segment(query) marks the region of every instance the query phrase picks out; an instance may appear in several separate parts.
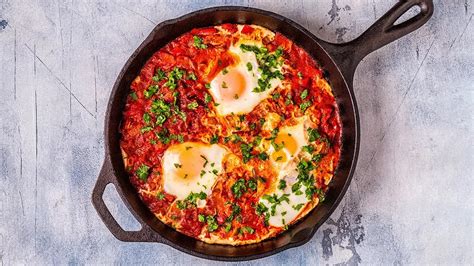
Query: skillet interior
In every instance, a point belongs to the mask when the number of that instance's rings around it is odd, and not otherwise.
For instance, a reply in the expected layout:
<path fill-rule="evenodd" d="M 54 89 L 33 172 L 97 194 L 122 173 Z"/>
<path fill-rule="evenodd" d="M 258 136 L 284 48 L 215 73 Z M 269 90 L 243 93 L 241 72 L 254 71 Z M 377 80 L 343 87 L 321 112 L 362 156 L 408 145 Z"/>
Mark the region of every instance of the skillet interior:
<path fill-rule="evenodd" d="M 163 242 L 190 254 L 211 259 L 230 260 L 252 259 L 270 255 L 285 249 L 303 244 L 310 240 L 319 226 L 324 223 L 340 201 L 346 190 L 352 175 L 357 158 L 359 137 L 358 115 L 351 86 L 352 82 L 346 82 L 340 70 L 331 58 L 319 44 L 320 40 L 295 22 L 276 14 L 258 9 L 242 7 L 216 7 L 202 10 L 159 24 L 134 53 L 123 68 L 112 91 L 106 116 L 105 131 L 105 140 L 106 152 L 111 161 L 113 172 L 117 179 L 118 191 L 126 205 L 137 219 L 152 228 L 155 231 L 143 236 L 142 241 L 159 242 Z M 256 24 L 281 33 L 303 48 L 316 59 L 327 73 L 327 77 L 331 84 L 339 107 L 342 125 L 342 148 L 340 162 L 329 188 L 325 201 L 319 205 L 298 223 L 277 237 L 259 243 L 236 247 L 220 245 L 211 245 L 186 236 L 165 225 L 157 219 L 139 198 L 134 188 L 130 183 L 122 161 L 119 142 L 120 138 L 119 130 L 122 113 L 132 80 L 136 77 L 148 58 L 155 52 L 166 44 L 182 34 L 194 28 L 217 25 L 223 23 Z M 160 241 L 160 236 L 165 240 Z"/>

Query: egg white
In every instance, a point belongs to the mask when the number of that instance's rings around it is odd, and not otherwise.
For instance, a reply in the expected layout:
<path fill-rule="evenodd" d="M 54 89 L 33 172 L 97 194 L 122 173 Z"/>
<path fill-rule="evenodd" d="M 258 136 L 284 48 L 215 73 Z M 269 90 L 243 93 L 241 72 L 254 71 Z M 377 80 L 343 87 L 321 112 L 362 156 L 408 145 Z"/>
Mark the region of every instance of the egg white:
<path fill-rule="evenodd" d="M 291 137 L 295 140 L 297 145 L 296 152 L 292 155 L 284 148 L 282 148 L 287 157 L 286 161 L 282 162 L 274 160 L 271 155 L 277 150 L 270 144 L 269 153 L 273 165 L 279 174 L 278 177 L 274 183 L 276 185 L 264 194 L 271 195 L 275 195 L 279 198 L 284 194 L 288 194 L 288 202 L 283 201 L 275 207 L 275 214 L 270 216 L 268 221 L 270 226 L 279 227 L 283 227 L 296 219 L 310 200 L 305 195 L 306 186 L 302 184 L 300 190 L 302 193 L 298 195 L 292 192 L 292 185 L 296 183 L 298 174 L 296 169 L 297 163 L 297 155 L 301 154 L 302 147 L 308 144 L 307 134 L 305 134 L 304 120 L 301 119 L 295 126 L 282 127 L 279 132 L 279 134 L 291 134 Z M 262 197 L 258 200 L 270 210 L 272 204 Z M 284 180 L 287 187 L 282 190 L 277 187 L 281 180 Z M 296 210 L 296 206 L 301 204 L 300 208 Z"/>
<path fill-rule="evenodd" d="M 230 47 L 229 51 L 239 58 L 239 62 L 235 65 L 227 68 L 228 71 L 238 71 L 243 74 L 246 86 L 245 92 L 236 99 L 229 100 L 223 99 L 220 89 L 222 85 L 218 81 L 222 80 L 226 74 L 220 72 L 210 83 L 210 92 L 214 100 L 218 104 L 216 108 L 219 115 L 223 116 L 231 114 L 243 114 L 251 112 L 260 102 L 269 97 L 275 88 L 281 85 L 281 79 L 275 78 L 270 80 L 270 88 L 262 92 L 253 92 L 254 88 L 258 87 L 258 80 L 261 76 L 261 75 L 255 54 L 252 52 L 243 52 L 240 48 L 241 42 L 239 42 Z M 262 44 L 249 42 L 248 41 L 243 44 L 262 46 Z M 252 67 L 251 71 L 246 67 L 249 62 Z"/>
<path fill-rule="evenodd" d="M 163 156 L 162 166 L 163 170 L 163 182 L 164 190 L 169 194 L 176 196 L 177 200 L 182 200 L 189 196 L 190 193 L 197 193 L 204 192 L 207 196 L 212 192 L 212 188 L 216 181 L 217 177 L 222 171 L 222 162 L 224 157 L 227 153 L 226 149 L 216 144 L 210 145 L 192 142 L 187 142 L 175 145 L 168 148 L 165 152 Z M 199 174 L 196 176 L 188 176 L 185 178 L 177 175 L 179 165 L 182 167 L 186 164 L 192 164 L 201 170 L 203 174 Z M 180 160 L 180 152 L 192 152 L 195 159 L 189 162 L 184 162 Z M 199 205 L 203 205 L 202 201 Z"/>
<path fill-rule="evenodd" d="M 283 134 L 289 134 L 296 142 L 296 150 L 294 154 L 291 154 L 287 149 L 283 147 L 281 151 L 285 153 L 287 160 L 285 161 L 278 161 L 274 160 L 272 154 L 276 152 L 274 145 L 269 145 L 268 153 L 269 153 L 272 162 L 274 167 L 275 167 L 280 171 L 285 170 L 290 162 L 301 152 L 303 146 L 307 145 L 308 141 L 305 132 L 304 123 L 302 119 L 300 119 L 297 124 L 293 126 L 289 126 L 280 128 L 278 135 Z"/>

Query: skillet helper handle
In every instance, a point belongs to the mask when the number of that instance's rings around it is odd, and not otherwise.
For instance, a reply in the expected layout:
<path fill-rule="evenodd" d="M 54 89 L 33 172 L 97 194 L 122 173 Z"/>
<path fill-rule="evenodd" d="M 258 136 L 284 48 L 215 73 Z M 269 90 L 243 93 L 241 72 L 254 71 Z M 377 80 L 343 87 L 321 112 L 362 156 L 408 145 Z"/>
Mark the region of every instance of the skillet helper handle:
<path fill-rule="evenodd" d="M 114 182 L 115 178 L 110 159 L 107 155 L 92 193 L 92 203 L 104 223 L 112 234 L 119 240 L 127 242 L 161 242 L 162 239 L 157 237 L 149 226 L 141 222 L 140 223 L 142 228 L 138 231 L 125 231 L 117 222 L 107 207 L 103 199 L 104 191 L 108 184 L 114 184 L 117 190 L 117 186 Z"/>

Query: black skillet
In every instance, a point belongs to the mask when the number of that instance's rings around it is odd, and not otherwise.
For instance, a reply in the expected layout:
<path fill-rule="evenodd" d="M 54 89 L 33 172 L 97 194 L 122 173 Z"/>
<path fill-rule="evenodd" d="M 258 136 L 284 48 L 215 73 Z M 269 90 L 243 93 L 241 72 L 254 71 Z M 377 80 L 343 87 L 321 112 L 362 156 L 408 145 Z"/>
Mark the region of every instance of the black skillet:
<path fill-rule="evenodd" d="M 332 44 L 319 39 L 301 26 L 287 18 L 271 12 L 252 8 L 227 6 L 210 8 L 193 12 L 176 19 L 169 20 L 159 24 L 131 56 L 118 76 L 111 93 L 105 118 L 105 159 L 92 195 L 93 204 L 106 226 L 117 239 L 129 242 L 153 242 L 165 244 L 192 255 L 208 259 L 233 261 L 248 260 L 265 257 L 293 247 L 299 246 L 310 240 L 317 230 L 331 214 L 340 202 L 348 187 L 355 169 L 359 149 L 360 133 L 358 112 L 353 90 L 353 77 L 357 64 L 369 53 L 417 29 L 429 20 L 433 12 L 433 0 L 405 0 L 399 2 L 360 36 L 354 40 L 344 44 Z M 120 136 L 119 129 L 122 113 L 132 80 L 136 77 L 147 60 L 155 52 L 166 44 L 182 34 L 194 28 L 218 25 L 224 23 L 256 24 L 281 33 L 302 47 L 314 57 L 326 71 L 339 107 L 342 124 L 342 149 L 340 162 L 324 202 L 320 204 L 302 220 L 277 237 L 259 243 L 242 246 L 211 245 L 183 235 L 159 221 L 141 201 L 135 189 L 130 183 L 123 164 L 119 144 Z M 143 227 L 138 231 L 126 231 L 121 228 L 109 211 L 102 198 L 105 188 L 109 184 L 113 184 L 127 207 Z M 396 20 L 414 6 L 419 6 L 421 12 L 407 21 L 395 25 Z"/>

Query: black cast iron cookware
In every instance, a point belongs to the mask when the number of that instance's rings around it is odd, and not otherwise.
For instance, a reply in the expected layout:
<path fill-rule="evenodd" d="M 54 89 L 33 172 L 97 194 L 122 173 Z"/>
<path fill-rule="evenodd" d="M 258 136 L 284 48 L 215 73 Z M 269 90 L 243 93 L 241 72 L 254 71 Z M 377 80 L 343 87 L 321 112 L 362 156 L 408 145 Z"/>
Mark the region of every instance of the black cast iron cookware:
<path fill-rule="evenodd" d="M 126 63 L 119 75 L 112 90 L 105 118 L 105 159 L 92 195 L 93 204 L 105 224 L 114 236 L 120 240 L 130 242 L 153 242 L 166 244 L 189 254 L 208 259 L 236 261 L 255 259 L 271 255 L 292 247 L 300 246 L 310 240 L 316 231 L 326 220 L 338 205 L 348 187 L 355 169 L 359 148 L 359 117 L 353 90 L 353 76 L 357 65 L 367 54 L 415 30 L 428 21 L 433 12 L 432 0 L 405 0 L 399 2 L 360 36 L 354 40 L 344 44 L 333 44 L 320 40 L 303 27 L 283 16 L 256 8 L 226 6 L 209 8 L 190 13 L 179 18 L 160 23 L 137 49 Z M 325 201 L 319 205 L 302 220 L 275 238 L 269 239 L 260 243 L 241 246 L 211 245 L 189 237 L 178 232 L 159 221 L 141 201 L 124 168 L 119 145 L 120 136 L 119 129 L 122 113 L 132 80 L 137 76 L 140 70 L 151 55 L 169 42 L 194 28 L 218 25 L 224 23 L 256 24 L 281 33 L 302 47 L 314 57 L 326 71 L 339 107 L 342 124 L 342 146 L 340 162 L 329 188 Z M 102 198 L 105 188 L 109 184 L 113 184 L 129 210 L 143 227 L 138 231 L 126 231 L 121 228 L 109 211 Z M 394 24 L 398 18 L 414 6 L 418 6 L 421 10 L 417 15 L 399 24 Z"/>

